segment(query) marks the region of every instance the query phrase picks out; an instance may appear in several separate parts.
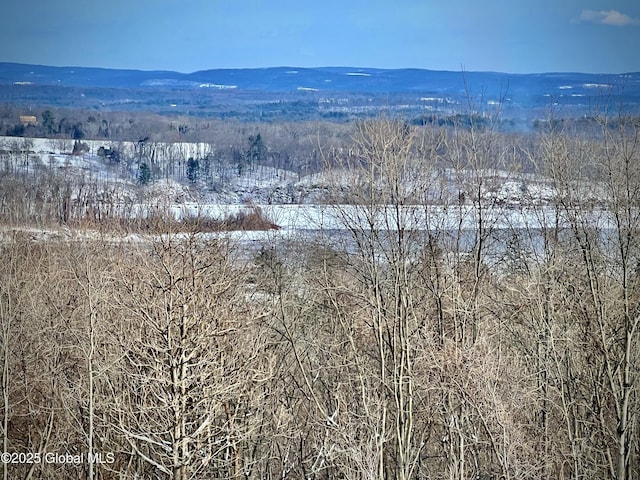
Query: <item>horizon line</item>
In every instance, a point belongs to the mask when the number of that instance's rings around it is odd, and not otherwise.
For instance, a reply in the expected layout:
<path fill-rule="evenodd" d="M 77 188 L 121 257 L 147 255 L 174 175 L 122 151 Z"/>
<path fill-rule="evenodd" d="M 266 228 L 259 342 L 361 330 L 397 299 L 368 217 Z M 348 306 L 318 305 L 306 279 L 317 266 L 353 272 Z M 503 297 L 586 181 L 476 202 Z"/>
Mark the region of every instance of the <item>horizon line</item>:
<path fill-rule="evenodd" d="M 619 72 L 594 72 L 570 70 L 565 71 L 559 70 L 523 72 L 512 72 L 488 69 L 469 70 L 463 66 L 458 70 L 408 66 L 404 67 L 376 67 L 345 65 L 295 66 L 297 65 L 280 65 L 245 67 L 216 67 L 206 68 L 190 71 L 184 71 L 160 68 L 156 69 L 121 67 L 88 66 L 84 65 L 58 65 L 35 63 L 27 63 L 12 61 L 4 61 L 0 60 L 0 64 L 38 67 L 67 69 L 71 68 L 103 70 L 128 71 L 152 73 L 154 72 L 173 73 L 184 75 L 191 75 L 202 72 L 221 70 L 257 70 L 280 69 L 320 70 L 325 69 L 344 69 L 378 71 L 393 71 L 412 70 L 449 73 L 471 73 L 500 74 L 514 76 L 541 75 L 568 74 L 599 75 L 615 75 L 620 76 L 634 74 L 640 74 L 640 70 Z"/>

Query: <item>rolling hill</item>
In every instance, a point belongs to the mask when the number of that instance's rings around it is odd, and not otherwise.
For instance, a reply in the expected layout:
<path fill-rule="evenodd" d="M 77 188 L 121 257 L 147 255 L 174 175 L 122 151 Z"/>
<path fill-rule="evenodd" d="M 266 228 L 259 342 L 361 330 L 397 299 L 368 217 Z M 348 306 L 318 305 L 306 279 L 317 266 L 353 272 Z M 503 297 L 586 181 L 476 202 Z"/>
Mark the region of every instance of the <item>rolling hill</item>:
<path fill-rule="evenodd" d="M 298 110 L 301 116 L 316 114 L 329 118 L 353 115 L 367 115 L 382 109 L 408 112 L 412 115 L 434 112 L 454 113 L 463 110 L 471 97 L 474 108 L 483 112 L 499 108 L 513 118 L 531 118 L 551 106 L 560 107 L 569 116 L 585 115 L 603 102 L 624 106 L 634 114 L 640 111 L 640 73 L 610 74 L 563 73 L 513 74 L 494 72 L 460 72 L 417 69 L 383 69 L 340 67 L 305 68 L 283 67 L 252 69 L 215 69 L 189 73 L 73 67 L 59 67 L 6 63 L 0 63 L 0 102 L 47 104 L 82 108 L 151 110 L 163 113 L 184 113 L 207 116 L 240 116 L 249 111 L 253 115 L 263 115 L 267 110 L 267 119 L 272 119 L 273 104 L 286 105 L 282 108 L 276 107 L 276 112 Z"/>

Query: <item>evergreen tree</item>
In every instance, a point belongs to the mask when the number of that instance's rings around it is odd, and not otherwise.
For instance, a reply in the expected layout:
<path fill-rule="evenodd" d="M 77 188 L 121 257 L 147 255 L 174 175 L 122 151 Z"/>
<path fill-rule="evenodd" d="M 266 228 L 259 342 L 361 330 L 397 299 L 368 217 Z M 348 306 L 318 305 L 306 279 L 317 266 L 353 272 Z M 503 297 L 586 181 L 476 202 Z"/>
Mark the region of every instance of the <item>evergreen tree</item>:
<path fill-rule="evenodd" d="M 259 132 L 256 137 L 250 136 L 249 138 L 250 146 L 247 152 L 246 156 L 249 162 L 250 169 L 257 163 L 263 162 L 266 156 L 266 148 Z"/>
<path fill-rule="evenodd" d="M 187 165 L 187 169 L 186 174 L 188 179 L 191 183 L 195 183 L 198 178 L 200 168 L 199 161 L 193 158 L 189 158 Z"/>
<path fill-rule="evenodd" d="M 50 110 L 45 110 L 42 114 L 42 124 L 44 128 L 47 135 L 55 133 L 55 120 L 53 114 Z"/>
<path fill-rule="evenodd" d="M 151 179 L 151 171 L 147 163 L 142 163 L 139 169 L 138 180 L 141 185 L 147 185 Z"/>

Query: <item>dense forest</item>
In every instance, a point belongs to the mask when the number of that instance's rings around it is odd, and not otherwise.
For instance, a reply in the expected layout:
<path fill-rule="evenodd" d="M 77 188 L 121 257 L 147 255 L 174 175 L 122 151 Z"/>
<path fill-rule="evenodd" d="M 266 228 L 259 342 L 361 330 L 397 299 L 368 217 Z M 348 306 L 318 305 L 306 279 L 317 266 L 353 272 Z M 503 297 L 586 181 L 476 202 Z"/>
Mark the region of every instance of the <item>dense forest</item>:
<path fill-rule="evenodd" d="M 530 133 L 508 133 L 468 116 L 453 122 L 413 122 L 385 117 L 348 123 L 242 124 L 159 117 L 123 119 L 112 113 L 64 123 L 62 111 L 39 112 L 40 124 L 23 128 L 70 140 L 198 141 L 214 144 L 235 169 L 239 158 L 295 171 L 320 177 L 324 188 L 315 201 L 329 207 L 340 227 L 307 236 L 267 229 L 252 249 L 221 226 L 200 218 L 178 224 L 167 218 L 153 225 L 106 221 L 104 185 L 51 169 L 28 167 L 29 148 L 3 151 L 0 259 L 0 343 L 2 408 L 3 478 L 338 479 L 631 479 L 640 477 L 639 325 L 640 321 L 640 124 L 635 117 L 595 115 L 585 123 L 548 118 Z M 507 204 L 495 192 L 512 179 L 522 185 L 519 204 Z M 544 186 L 551 193 L 542 200 L 526 185 Z M 37 229 L 57 226 L 60 235 L 41 237 Z M 102 205 L 101 215 L 87 214 L 88 205 Z M 2 129 L 13 122 L 5 110 Z"/>

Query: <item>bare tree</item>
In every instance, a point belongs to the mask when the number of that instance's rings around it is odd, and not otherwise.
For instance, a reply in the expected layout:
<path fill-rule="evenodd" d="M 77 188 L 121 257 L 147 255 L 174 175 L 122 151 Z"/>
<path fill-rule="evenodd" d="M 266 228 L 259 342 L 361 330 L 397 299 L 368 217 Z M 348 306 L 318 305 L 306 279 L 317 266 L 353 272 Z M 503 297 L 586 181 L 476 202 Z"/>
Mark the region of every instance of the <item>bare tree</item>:
<path fill-rule="evenodd" d="M 202 242 L 195 235 L 183 240 L 170 234 L 154 242 L 149 257 L 138 251 L 122 272 L 119 280 L 123 293 L 121 307 L 127 318 L 128 339 L 122 346 L 125 353 L 121 376 L 124 384 L 116 402 L 114 422 L 129 443 L 134 456 L 171 478 L 186 479 L 208 475 L 227 478 L 240 478 L 244 467 L 244 453 L 239 450 L 243 440 L 243 395 L 249 395 L 251 381 L 258 381 L 266 375 L 257 364 L 256 357 L 261 351 L 259 344 L 252 350 L 246 349 L 251 343 L 252 311 L 242 299 L 241 275 L 230 263 L 228 248 L 222 241 Z"/>

